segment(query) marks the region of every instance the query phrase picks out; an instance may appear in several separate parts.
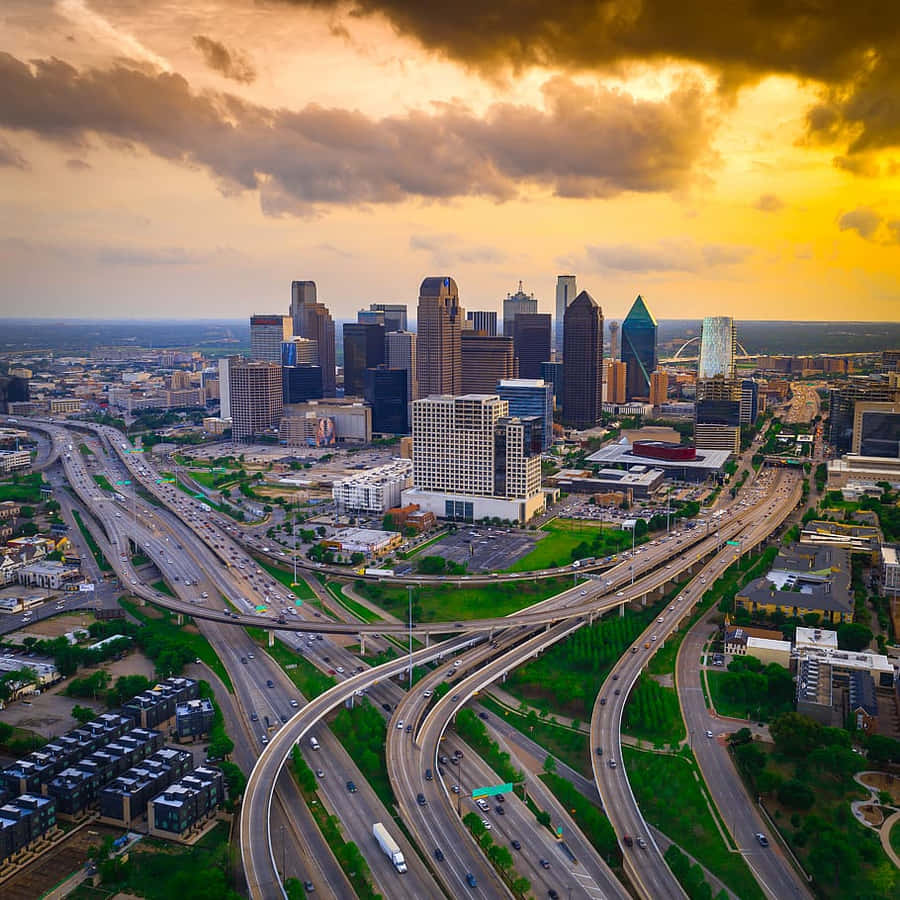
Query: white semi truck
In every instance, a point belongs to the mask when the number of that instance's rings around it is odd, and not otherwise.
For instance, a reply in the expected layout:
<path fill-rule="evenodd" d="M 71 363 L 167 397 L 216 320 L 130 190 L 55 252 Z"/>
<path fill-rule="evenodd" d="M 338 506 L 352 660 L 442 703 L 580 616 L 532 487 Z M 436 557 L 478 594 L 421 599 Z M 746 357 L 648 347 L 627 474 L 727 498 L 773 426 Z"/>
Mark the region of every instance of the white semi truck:
<path fill-rule="evenodd" d="M 382 823 L 378 822 L 373 825 L 373 834 L 383 852 L 388 856 L 398 873 L 404 873 L 408 870 L 403 854 L 398 845 L 390 835 Z"/>

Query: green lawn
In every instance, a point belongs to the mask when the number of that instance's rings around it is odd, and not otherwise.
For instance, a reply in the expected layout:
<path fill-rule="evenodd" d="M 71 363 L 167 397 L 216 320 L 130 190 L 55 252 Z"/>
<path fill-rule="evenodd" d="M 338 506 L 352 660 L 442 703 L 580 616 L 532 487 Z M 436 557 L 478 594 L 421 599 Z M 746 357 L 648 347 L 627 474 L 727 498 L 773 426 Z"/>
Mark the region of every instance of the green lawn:
<path fill-rule="evenodd" d="M 163 580 L 159 580 L 149 585 L 154 589 L 169 596 L 174 598 L 176 596 L 167 583 Z"/>
<path fill-rule="evenodd" d="M 311 600 L 315 598 L 314 592 L 298 571 L 299 582 L 293 587 L 293 574 L 258 557 L 254 557 L 258 566 L 269 574 L 283 585 L 288 588 L 299 598 L 303 600 Z"/>
<path fill-rule="evenodd" d="M 325 674 L 302 656 L 276 638 L 273 647 L 268 647 L 268 635 L 264 629 L 250 626 L 246 629 L 248 633 L 285 671 L 288 676 L 307 700 L 312 699 L 335 685 L 335 679 Z"/>
<path fill-rule="evenodd" d="M 40 472 L 23 476 L 14 476 L 13 480 L 0 483 L 0 502 L 10 500 L 23 503 L 37 504 L 41 502 L 40 487 L 44 478 Z"/>
<path fill-rule="evenodd" d="M 682 847 L 688 848 L 696 859 L 724 882 L 743 900 L 762 900 L 764 896 L 742 856 L 729 852 L 709 811 L 705 797 L 705 788 L 695 779 L 696 767 L 693 762 L 682 756 L 671 756 L 636 750 L 626 746 L 621 749 L 629 781 L 645 819 Z"/>
<path fill-rule="evenodd" d="M 104 490 L 113 493 L 114 489 L 112 485 L 104 475 L 100 474 L 93 475 L 93 480 Z"/>
<path fill-rule="evenodd" d="M 686 736 L 685 727 L 675 689 L 660 684 L 654 679 L 642 675 L 632 691 L 624 711 L 622 728 L 624 732 L 639 739 L 652 742 L 654 746 L 661 747 L 666 744 L 674 746 Z"/>
<path fill-rule="evenodd" d="M 73 509 L 72 514 L 83 536 L 101 571 L 106 572 L 112 571 L 112 566 L 101 551 L 95 539 L 86 526 L 78 509 Z"/>
<path fill-rule="evenodd" d="M 631 534 L 621 530 L 569 520 L 556 519 L 546 524 L 541 530 L 546 536 L 539 539 L 531 552 L 511 566 L 507 571 L 536 571 L 569 564 L 576 558 L 593 556 L 599 558 L 614 554 L 631 546 Z M 575 550 L 583 551 L 573 557 Z"/>
<path fill-rule="evenodd" d="M 341 584 L 334 582 L 328 582 L 325 586 L 326 589 L 337 602 L 349 612 L 361 620 L 362 622 L 370 624 L 384 620 L 379 616 L 366 607 L 346 595 Z"/>
<path fill-rule="evenodd" d="M 415 588 L 413 593 L 414 619 L 420 622 L 446 621 L 505 615 L 558 593 L 571 585 L 569 578 L 562 578 L 523 582 L 490 584 L 482 587 L 467 586 L 457 587 L 449 577 L 448 584 L 437 586 L 424 586 Z M 377 605 L 404 617 L 408 601 L 406 587 L 360 581 L 354 585 L 356 590 Z"/>

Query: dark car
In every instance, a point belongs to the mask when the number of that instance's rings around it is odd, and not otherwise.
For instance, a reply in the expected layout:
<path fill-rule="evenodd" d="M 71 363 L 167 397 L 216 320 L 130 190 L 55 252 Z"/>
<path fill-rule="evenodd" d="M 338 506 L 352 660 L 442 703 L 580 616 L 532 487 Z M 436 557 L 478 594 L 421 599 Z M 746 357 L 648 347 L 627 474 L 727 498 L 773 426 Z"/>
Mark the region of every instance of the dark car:
<path fill-rule="evenodd" d="M 621 690 L 618 688 L 616 688 L 614 692 L 615 695 L 618 696 L 621 694 Z"/>
<path fill-rule="evenodd" d="M 539 861 L 540 866 L 544 869 L 549 869 L 550 865 L 549 861 L 543 858 L 542 857 Z"/>
<path fill-rule="evenodd" d="M 432 770 L 429 768 L 425 770 L 425 778 L 428 782 L 429 781 L 433 780 L 433 774 Z"/>
<path fill-rule="evenodd" d="M 440 862 L 444 860 L 444 855 L 440 848 L 436 848 L 434 852 L 434 856 L 436 860 Z"/>
<path fill-rule="evenodd" d="M 348 792 L 353 793 L 358 792 L 358 788 L 352 780 L 346 781 L 346 785 Z"/>
<path fill-rule="evenodd" d="M 258 717 L 259 718 L 257 713 L 253 712 L 250 717 L 251 721 L 255 722 L 258 721 Z"/>
<path fill-rule="evenodd" d="M 311 893 L 315 891 L 314 884 L 310 881 L 304 881 L 304 888 L 307 893 Z"/>
<path fill-rule="evenodd" d="M 411 733 L 412 729 L 412 725 L 411 724 L 407 724 L 405 729 L 406 733 Z"/>
<path fill-rule="evenodd" d="M 382 703 L 381 705 L 384 710 L 388 712 L 391 712 L 392 708 L 390 704 L 386 703 Z"/>
<path fill-rule="evenodd" d="M 601 697 L 600 704 L 601 706 L 606 705 L 607 701 L 607 700 L 604 696 L 602 699 Z"/>
<path fill-rule="evenodd" d="M 270 679 L 268 679 L 266 683 L 267 687 L 270 688 L 274 688 L 274 682 Z"/>
<path fill-rule="evenodd" d="M 516 851 L 521 850 L 521 845 L 520 841 L 516 840 L 511 841 L 511 845 Z"/>
<path fill-rule="evenodd" d="M 486 712 L 481 712 L 480 714 L 479 712 L 479 717 L 484 720 L 487 720 L 488 716 Z"/>
<path fill-rule="evenodd" d="M 600 748 L 599 745 L 596 750 L 596 755 L 601 756 L 603 755 L 603 751 L 601 746 Z"/>
<path fill-rule="evenodd" d="M 505 808 L 501 805 L 497 805 L 495 809 L 498 815 L 505 815 Z"/>
<path fill-rule="evenodd" d="M 426 801 L 425 797 L 423 793 L 417 793 L 417 801 L 418 805 L 422 806 L 426 806 Z"/>
<path fill-rule="evenodd" d="M 475 888 L 477 885 L 477 881 L 474 875 L 470 872 L 465 875 L 468 884 L 471 888 Z"/>
<path fill-rule="evenodd" d="M 548 897 L 552 900 L 558 900 L 559 896 L 558 892 L 552 888 L 548 892 Z"/>
<path fill-rule="evenodd" d="M 615 674 L 613 674 L 613 680 L 618 680 L 619 676 L 617 673 Z"/>

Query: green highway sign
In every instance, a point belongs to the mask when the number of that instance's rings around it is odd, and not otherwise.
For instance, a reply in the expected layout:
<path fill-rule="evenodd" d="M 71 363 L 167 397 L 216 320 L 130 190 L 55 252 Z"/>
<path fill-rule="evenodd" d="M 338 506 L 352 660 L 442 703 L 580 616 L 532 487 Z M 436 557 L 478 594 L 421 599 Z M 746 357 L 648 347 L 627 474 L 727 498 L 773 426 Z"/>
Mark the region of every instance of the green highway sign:
<path fill-rule="evenodd" d="M 513 788 L 513 783 L 506 783 L 502 784 L 472 789 L 472 799 L 476 799 L 480 797 L 490 796 L 494 796 L 511 792 Z"/>
<path fill-rule="evenodd" d="M 741 541 L 728 540 L 730 541 L 726 541 L 726 544 L 734 546 L 740 546 Z"/>
<path fill-rule="evenodd" d="M 204 494 L 200 493 L 196 493 L 193 495 L 195 498 L 202 499 L 206 499 Z"/>

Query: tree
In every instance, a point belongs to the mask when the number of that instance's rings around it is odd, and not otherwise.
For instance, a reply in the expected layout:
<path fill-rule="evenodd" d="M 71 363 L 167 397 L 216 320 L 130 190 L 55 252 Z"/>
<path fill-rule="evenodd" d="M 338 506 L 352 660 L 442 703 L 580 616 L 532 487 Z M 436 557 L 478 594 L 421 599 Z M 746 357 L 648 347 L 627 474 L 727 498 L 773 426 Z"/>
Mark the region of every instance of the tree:
<path fill-rule="evenodd" d="M 819 744 L 822 728 L 820 724 L 807 716 L 794 712 L 787 712 L 775 718 L 770 725 L 770 732 L 778 749 L 788 755 L 797 757 L 806 756 Z"/>
<path fill-rule="evenodd" d="M 90 708 L 81 706 L 77 704 L 73 706 L 71 713 L 73 717 L 82 725 L 95 719 L 97 715 L 95 711 Z"/>
<path fill-rule="evenodd" d="M 839 648 L 844 650 L 859 651 L 866 649 L 870 645 L 872 638 L 872 631 L 864 625 L 854 622 L 849 623 L 844 623 L 838 626 L 837 631 Z"/>
<path fill-rule="evenodd" d="M 557 764 L 555 758 L 550 754 L 546 755 L 543 765 L 543 771 L 547 774 L 555 774 L 557 769 Z"/>
<path fill-rule="evenodd" d="M 382 526 L 383 530 L 388 531 L 396 531 L 394 516 L 389 513 L 384 515 L 382 522 Z"/>
<path fill-rule="evenodd" d="M 883 735 L 873 734 L 868 737 L 866 743 L 868 754 L 868 759 L 875 763 L 900 762 L 900 741 Z"/>
<path fill-rule="evenodd" d="M 778 792 L 778 796 L 779 802 L 788 807 L 795 809 L 807 809 L 812 806 L 815 798 L 813 791 L 809 786 L 797 779 L 791 779 L 779 785 Z"/>

